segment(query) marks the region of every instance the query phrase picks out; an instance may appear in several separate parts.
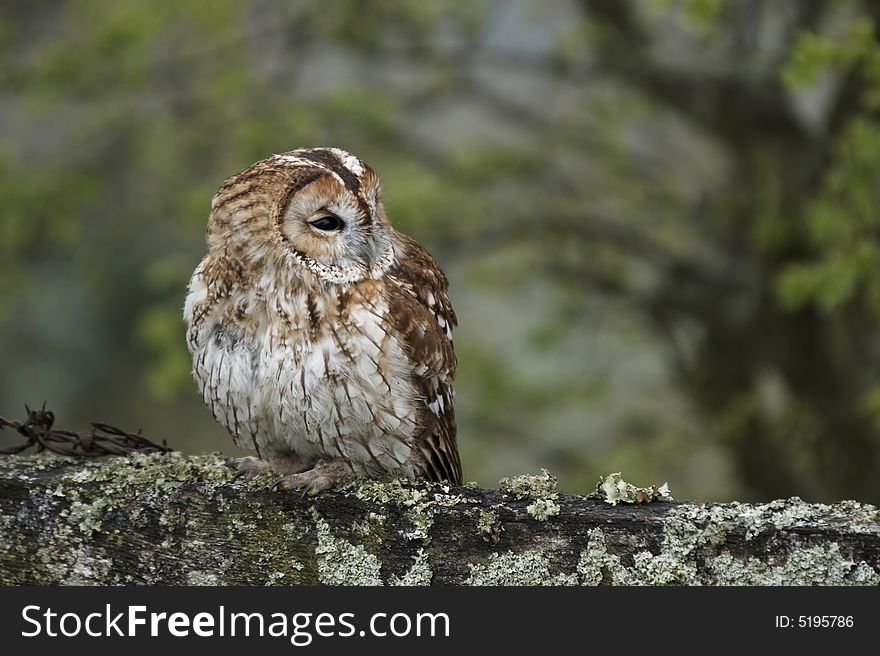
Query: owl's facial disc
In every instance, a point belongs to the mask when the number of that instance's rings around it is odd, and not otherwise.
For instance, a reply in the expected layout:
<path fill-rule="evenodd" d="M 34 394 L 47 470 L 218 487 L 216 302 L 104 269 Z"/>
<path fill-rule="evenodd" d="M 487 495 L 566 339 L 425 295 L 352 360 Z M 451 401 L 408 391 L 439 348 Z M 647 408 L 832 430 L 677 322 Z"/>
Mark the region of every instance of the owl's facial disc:
<path fill-rule="evenodd" d="M 391 255 L 389 227 L 373 195 L 367 203 L 330 174 L 319 177 L 293 194 L 281 216 L 281 231 L 296 260 L 317 272 L 328 281 L 361 279 L 373 276 L 379 268 L 384 269 L 390 261 Z M 311 267 L 308 262 L 314 262 L 317 266 Z"/>

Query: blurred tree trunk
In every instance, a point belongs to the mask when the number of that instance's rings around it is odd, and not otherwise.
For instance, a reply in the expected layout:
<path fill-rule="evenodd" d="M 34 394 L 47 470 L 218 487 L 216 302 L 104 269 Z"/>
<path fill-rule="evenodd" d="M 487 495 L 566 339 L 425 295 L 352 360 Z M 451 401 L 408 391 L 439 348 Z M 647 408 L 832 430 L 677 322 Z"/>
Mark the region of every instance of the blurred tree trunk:
<path fill-rule="evenodd" d="M 869 83 L 859 70 L 848 71 L 840 81 L 823 130 L 809 129 L 794 113 L 792 101 L 781 81 L 782 60 L 757 74 L 732 66 L 727 74 L 687 71 L 659 64 L 650 50 L 653 35 L 638 21 L 636 3 L 582 0 L 585 20 L 597 22 L 599 66 L 645 95 L 658 106 L 669 108 L 723 143 L 733 162 L 730 185 L 707 201 L 693 219 L 725 262 L 720 276 L 701 275 L 685 264 L 668 266 L 663 283 L 650 298 L 635 300 L 662 333 L 681 320 L 697 324 L 701 331 L 697 352 L 688 362 L 679 362 L 679 380 L 727 445 L 751 497 L 772 498 L 796 490 L 809 497 L 877 499 L 876 481 L 880 473 L 878 427 L 860 405 L 871 383 L 862 373 L 868 346 L 878 324 L 871 308 L 852 303 L 834 316 L 810 306 L 795 310 L 783 306 L 777 293 L 777 279 L 787 266 L 813 256 L 815 248 L 807 238 L 807 213 L 828 175 L 843 131 L 866 110 L 862 101 Z M 764 14 L 777 9 L 754 2 L 725 2 L 717 29 L 726 33 L 755 28 Z M 756 386 L 767 371 L 779 376 L 792 399 L 785 416 L 768 418 L 761 410 Z M 792 3 L 793 27 L 785 32 L 789 44 L 781 50 L 787 57 L 797 36 L 815 28 L 834 3 L 816 1 Z M 761 221 L 777 220 L 786 238 L 767 244 L 756 238 Z M 880 21 L 880 4 L 866 3 L 876 33 Z M 746 62 L 749 40 L 733 36 L 742 57 Z"/>

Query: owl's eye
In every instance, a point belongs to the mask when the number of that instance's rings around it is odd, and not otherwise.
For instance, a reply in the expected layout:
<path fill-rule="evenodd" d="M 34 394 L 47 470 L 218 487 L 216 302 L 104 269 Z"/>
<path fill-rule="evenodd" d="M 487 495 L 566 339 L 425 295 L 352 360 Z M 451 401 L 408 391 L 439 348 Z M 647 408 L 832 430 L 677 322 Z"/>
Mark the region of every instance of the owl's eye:
<path fill-rule="evenodd" d="M 340 230 L 344 227 L 344 223 L 337 215 L 327 215 L 311 221 L 308 223 L 312 226 L 323 231 L 336 231 Z"/>

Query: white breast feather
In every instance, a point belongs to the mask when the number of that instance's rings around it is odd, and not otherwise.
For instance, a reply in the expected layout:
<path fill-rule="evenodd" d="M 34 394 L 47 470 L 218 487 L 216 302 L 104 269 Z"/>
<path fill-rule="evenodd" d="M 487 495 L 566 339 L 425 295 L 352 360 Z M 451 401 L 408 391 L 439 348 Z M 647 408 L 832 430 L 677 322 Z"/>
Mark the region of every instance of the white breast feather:
<path fill-rule="evenodd" d="M 327 335 L 311 343 L 301 320 L 284 323 L 281 317 L 298 318 L 309 316 L 304 294 L 280 294 L 267 298 L 262 318 L 236 336 L 223 331 L 219 313 L 213 314 L 199 326 L 191 329 L 190 346 L 194 356 L 194 375 L 200 383 L 206 403 L 215 409 L 215 416 L 230 429 L 240 447 L 257 448 L 262 452 L 291 450 L 305 456 L 342 456 L 350 461 L 356 473 L 370 475 L 410 467 L 410 439 L 416 428 L 415 417 L 419 395 L 408 379 L 413 367 L 397 339 L 386 334 L 381 317 L 388 311 L 386 306 L 351 308 L 347 325 L 336 326 L 338 338 L 351 360 L 333 338 Z M 205 285 L 196 275 L 184 308 L 188 322 L 206 298 Z"/>

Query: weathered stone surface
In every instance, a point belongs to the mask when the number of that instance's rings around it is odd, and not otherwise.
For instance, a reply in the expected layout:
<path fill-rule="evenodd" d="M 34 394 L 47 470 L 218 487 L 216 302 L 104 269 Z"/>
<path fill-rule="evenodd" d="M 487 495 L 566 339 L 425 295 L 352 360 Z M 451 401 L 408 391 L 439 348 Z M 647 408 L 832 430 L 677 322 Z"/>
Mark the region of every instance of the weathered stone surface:
<path fill-rule="evenodd" d="M 176 453 L 82 460 L 47 455 L 0 457 L 0 583 L 7 584 L 445 584 L 880 584 L 880 512 L 871 506 L 846 501 L 835 505 L 807 504 L 795 498 L 757 505 L 735 503 L 698 505 L 661 500 L 637 505 L 556 493 L 553 478 L 544 475 L 504 480 L 502 489 L 456 488 L 396 481 L 353 483 L 315 498 L 269 491 L 270 479 L 230 482 L 231 473 L 220 455 L 186 456 Z"/>

